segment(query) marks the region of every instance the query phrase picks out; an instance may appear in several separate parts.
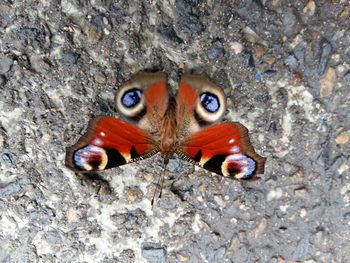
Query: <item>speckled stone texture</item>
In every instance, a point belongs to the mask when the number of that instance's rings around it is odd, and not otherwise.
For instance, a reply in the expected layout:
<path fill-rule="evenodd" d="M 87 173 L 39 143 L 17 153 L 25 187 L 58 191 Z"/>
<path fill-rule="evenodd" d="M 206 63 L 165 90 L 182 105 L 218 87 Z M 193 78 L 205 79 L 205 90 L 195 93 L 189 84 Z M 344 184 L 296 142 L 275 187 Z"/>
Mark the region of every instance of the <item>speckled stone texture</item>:
<path fill-rule="evenodd" d="M 199 1 L 195 0 L 135 1 L 82 1 L 72 0 L 50 1 L 17 1 L 5 0 L 0 2 L 0 262 L 82 262 L 86 263 L 147 262 L 350 262 L 350 141 L 350 3 L 346 0 Z M 259 181 L 242 183 L 212 174 L 174 157 L 168 166 L 162 196 L 152 208 L 151 201 L 158 177 L 162 174 L 162 158 L 158 155 L 146 160 L 88 176 L 74 174 L 64 166 L 65 148 L 77 141 L 94 115 L 116 115 L 113 100 L 117 86 L 141 69 L 167 71 L 174 93 L 181 72 L 206 72 L 214 82 L 223 87 L 228 98 L 226 119 L 240 121 L 249 128 L 253 144 L 258 153 L 267 158 L 265 175 Z"/>

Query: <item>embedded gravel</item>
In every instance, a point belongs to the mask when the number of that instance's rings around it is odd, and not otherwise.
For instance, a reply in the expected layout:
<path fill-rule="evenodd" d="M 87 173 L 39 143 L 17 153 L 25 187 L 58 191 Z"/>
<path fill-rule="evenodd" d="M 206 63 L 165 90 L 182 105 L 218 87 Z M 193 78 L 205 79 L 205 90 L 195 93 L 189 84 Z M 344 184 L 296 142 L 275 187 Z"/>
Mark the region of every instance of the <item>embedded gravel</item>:
<path fill-rule="evenodd" d="M 0 262 L 104 262 L 309 262 L 350 262 L 350 141 L 350 3 L 346 0 L 299 0 L 199 1 L 195 0 L 113 1 L 40 0 L 18 1 L 0 1 Z M 212 174 L 174 157 L 168 165 L 162 196 L 152 208 L 151 201 L 157 180 L 162 173 L 162 157 L 158 156 L 87 177 L 75 174 L 64 166 L 65 148 L 74 143 L 83 134 L 89 120 L 95 115 L 117 115 L 113 104 L 114 94 L 119 85 L 137 72 L 144 69 L 168 72 L 173 92 L 182 72 L 206 72 L 214 82 L 223 87 L 228 98 L 226 119 L 239 121 L 248 127 L 255 150 L 267 158 L 265 175 L 259 181 L 242 183 Z"/>

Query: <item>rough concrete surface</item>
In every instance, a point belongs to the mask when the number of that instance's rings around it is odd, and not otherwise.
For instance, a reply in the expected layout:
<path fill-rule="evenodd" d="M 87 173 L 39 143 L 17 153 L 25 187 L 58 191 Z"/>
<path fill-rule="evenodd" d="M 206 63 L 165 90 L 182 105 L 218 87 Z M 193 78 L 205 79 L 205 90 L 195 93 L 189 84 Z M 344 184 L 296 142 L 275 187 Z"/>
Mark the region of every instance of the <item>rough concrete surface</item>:
<path fill-rule="evenodd" d="M 0 7 L 0 262 L 262 262 L 350 262 L 350 141 L 350 4 L 348 0 L 282 0 L 210 1 L 184 0 L 114 1 L 102 0 L 88 1 L 68 0 L 54 1 L 36 0 L 20 1 L 2 0 Z M 118 85 L 140 70 L 163 70 L 169 74 L 170 84 L 174 92 L 181 72 L 206 72 L 215 83 L 224 88 L 229 104 L 226 119 L 240 121 L 250 129 L 250 136 L 257 152 L 267 158 L 266 171 L 261 180 L 245 184 L 212 174 L 174 157 L 168 166 L 162 196 L 152 208 L 150 201 L 163 168 L 160 155 L 85 178 L 70 171 L 64 165 L 65 148 L 78 140 L 93 115 L 115 115 L 113 97 Z"/>

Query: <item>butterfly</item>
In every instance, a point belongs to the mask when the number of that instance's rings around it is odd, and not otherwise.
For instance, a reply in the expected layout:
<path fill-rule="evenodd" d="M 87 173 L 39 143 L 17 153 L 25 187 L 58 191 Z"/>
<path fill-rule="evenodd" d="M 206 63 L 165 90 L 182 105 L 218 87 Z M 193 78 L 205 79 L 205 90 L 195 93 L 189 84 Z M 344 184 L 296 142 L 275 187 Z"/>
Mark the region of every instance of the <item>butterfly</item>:
<path fill-rule="evenodd" d="M 115 104 L 118 111 L 124 120 L 109 116 L 99 116 L 90 121 L 86 133 L 79 139 L 77 143 L 67 148 L 66 155 L 66 166 L 77 172 L 89 172 L 100 171 L 137 161 L 161 152 L 166 165 L 175 152 L 179 157 L 217 174 L 240 180 L 257 179 L 257 174 L 264 174 L 265 158 L 256 153 L 249 140 L 247 127 L 238 122 L 221 121 L 227 106 L 227 99 L 222 89 L 214 84 L 207 76 L 186 74 L 182 76 L 177 96 L 171 96 L 168 87 L 166 74 L 161 72 L 139 72 L 132 78 L 119 87 L 115 96 Z"/>

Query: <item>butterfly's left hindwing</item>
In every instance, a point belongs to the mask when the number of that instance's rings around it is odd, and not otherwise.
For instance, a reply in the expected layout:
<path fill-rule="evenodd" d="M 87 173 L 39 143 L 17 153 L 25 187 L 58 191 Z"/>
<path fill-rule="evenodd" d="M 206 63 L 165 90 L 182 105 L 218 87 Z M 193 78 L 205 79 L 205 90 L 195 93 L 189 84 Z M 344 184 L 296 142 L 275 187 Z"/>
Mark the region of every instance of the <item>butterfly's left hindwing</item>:
<path fill-rule="evenodd" d="M 67 148 L 66 161 L 66 165 L 73 170 L 81 172 L 89 172 L 102 170 L 118 166 L 147 157 L 155 153 L 157 150 L 151 137 L 148 133 L 135 126 L 113 117 L 98 117 L 90 122 L 86 134 L 74 145 Z"/>
<path fill-rule="evenodd" d="M 180 155 L 186 159 L 186 157 L 193 160 L 202 167 L 212 172 L 237 179 L 253 179 L 258 174 L 262 174 L 264 170 L 265 159 L 256 153 L 250 143 L 248 135 L 248 131 L 241 123 L 225 122 L 204 129 L 188 137 L 181 145 Z"/>

